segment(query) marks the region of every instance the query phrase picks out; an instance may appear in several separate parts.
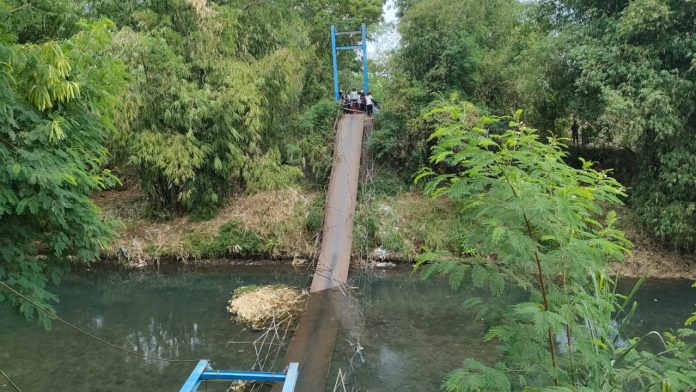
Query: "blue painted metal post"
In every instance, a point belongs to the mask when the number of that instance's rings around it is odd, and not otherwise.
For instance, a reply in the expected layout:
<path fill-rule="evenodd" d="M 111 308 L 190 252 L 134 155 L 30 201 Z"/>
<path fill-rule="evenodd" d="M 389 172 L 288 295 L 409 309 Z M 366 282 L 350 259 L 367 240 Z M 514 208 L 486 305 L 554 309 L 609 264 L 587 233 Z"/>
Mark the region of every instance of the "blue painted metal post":
<path fill-rule="evenodd" d="M 366 26 L 364 23 L 361 25 L 362 39 L 362 44 L 363 66 L 364 88 L 365 95 L 369 92 L 368 72 L 367 46 Z"/>
<path fill-rule="evenodd" d="M 339 102 L 339 91 L 338 68 L 337 60 L 336 37 L 336 28 L 332 24 L 331 29 L 331 34 L 332 54 L 333 70 L 334 84 L 334 88 L 335 100 Z"/>
<path fill-rule="evenodd" d="M 201 383 L 200 375 L 209 368 L 209 360 L 200 360 L 197 365 L 181 388 L 179 392 L 189 392 L 196 391 L 198 387 Z"/>

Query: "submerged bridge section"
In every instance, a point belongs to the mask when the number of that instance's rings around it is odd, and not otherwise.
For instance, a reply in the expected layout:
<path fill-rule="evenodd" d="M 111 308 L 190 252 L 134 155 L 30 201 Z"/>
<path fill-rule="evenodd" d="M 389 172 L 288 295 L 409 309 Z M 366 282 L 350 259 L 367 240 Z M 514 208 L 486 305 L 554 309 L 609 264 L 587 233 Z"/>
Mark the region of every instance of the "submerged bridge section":
<path fill-rule="evenodd" d="M 286 359 L 288 363 L 299 363 L 299 372 L 295 391 L 300 392 L 322 392 L 326 390 L 326 384 L 339 325 L 346 329 L 355 331 L 358 325 L 342 289 L 347 281 L 351 255 L 353 223 L 356 205 L 363 140 L 363 132 L 367 118 L 364 114 L 346 114 L 339 121 L 335 143 L 332 171 L 325 206 L 323 236 L 319 258 L 316 266 L 307 307 L 289 347 Z M 279 385 L 273 391 L 280 391 Z"/>

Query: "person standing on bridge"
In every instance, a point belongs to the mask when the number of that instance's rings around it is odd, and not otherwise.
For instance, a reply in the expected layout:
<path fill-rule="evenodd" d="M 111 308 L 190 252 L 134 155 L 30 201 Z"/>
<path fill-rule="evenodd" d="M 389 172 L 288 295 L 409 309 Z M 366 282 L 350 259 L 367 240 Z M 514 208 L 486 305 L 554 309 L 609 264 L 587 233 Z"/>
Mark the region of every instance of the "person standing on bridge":
<path fill-rule="evenodd" d="M 359 97 L 357 90 L 353 88 L 350 92 L 349 95 L 350 102 L 351 108 L 354 112 L 356 110 L 358 105 Z"/>
<path fill-rule="evenodd" d="M 372 116 L 373 112 L 374 98 L 369 90 L 365 96 L 366 112 L 368 116 Z"/>
<path fill-rule="evenodd" d="M 349 107 L 350 103 L 349 99 L 349 95 L 348 93 L 341 90 L 339 93 L 340 101 L 340 105 L 343 113 L 348 113 L 349 111 Z"/>

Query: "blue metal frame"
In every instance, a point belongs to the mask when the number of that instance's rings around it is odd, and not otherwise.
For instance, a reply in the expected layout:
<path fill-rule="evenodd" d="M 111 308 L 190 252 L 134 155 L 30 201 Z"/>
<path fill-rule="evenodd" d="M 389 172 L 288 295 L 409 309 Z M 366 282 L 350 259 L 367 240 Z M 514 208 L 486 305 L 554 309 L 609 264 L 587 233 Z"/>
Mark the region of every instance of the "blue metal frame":
<path fill-rule="evenodd" d="M 359 32 L 355 32 L 341 33 L 337 32 L 336 27 L 332 25 L 331 30 L 332 60 L 333 66 L 334 88 L 334 93 L 336 102 L 340 99 L 339 92 L 338 68 L 337 51 L 340 50 L 354 50 L 358 49 L 362 51 L 363 73 L 363 84 L 364 82 L 363 90 L 366 94 L 369 90 L 368 66 L 367 53 L 367 44 L 366 25 L 363 23 Z M 336 46 L 336 35 L 342 35 L 351 34 L 354 33 L 360 33 L 361 37 L 361 45 L 354 45 Z"/>
<path fill-rule="evenodd" d="M 208 360 L 200 360 L 181 388 L 179 392 L 196 392 L 198 388 L 203 381 L 233 381 L 237 380 L 248 381 L 275 382 L 283 382 L 283 387 L 282 392 L 294 392 L 298 374 L 299 364 L 294 362 L 289 364 L 286 372 L 249 372 L 245 371 L 211 370 Z"/>
<path fill-rule="evenodd" d="M 367 43 L 366 26 L 364 23 L 361 25 L 362 39 L 363 67 L 364 89 L 366 95 L 369 91 L 368 71 L 367 48 Z"/>
<path fill-rule="evenodd" d="M 331 34 L 332 54 L 333 70 L 334 84 L 335 100 L 337 101 L 340 99 L 339 94 L 339 88 L 338 71 L 337 58 L 336 35 L 336 28 L 332 24 L 331 29 Z"/>

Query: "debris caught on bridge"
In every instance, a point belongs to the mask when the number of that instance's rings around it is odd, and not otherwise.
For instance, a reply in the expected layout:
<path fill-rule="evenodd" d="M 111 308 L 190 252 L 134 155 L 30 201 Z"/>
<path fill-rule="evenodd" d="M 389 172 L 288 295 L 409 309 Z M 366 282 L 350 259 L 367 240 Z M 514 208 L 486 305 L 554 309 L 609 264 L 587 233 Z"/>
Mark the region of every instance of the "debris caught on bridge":
<path fill-rule="evenodd" d="M 227 310 L 234 315 L 233 319 L 246 324 L 256 330 L 265 329 L 274 324 L 285 323 L 293 323 L 298 320 L 304 310 L 308 294 L 304 291 L 284 285 L 273 285 L 271 286 L 247 286 L 236 289 L 232 298 L 229 302 Z"/>

